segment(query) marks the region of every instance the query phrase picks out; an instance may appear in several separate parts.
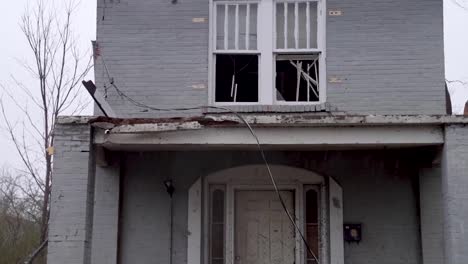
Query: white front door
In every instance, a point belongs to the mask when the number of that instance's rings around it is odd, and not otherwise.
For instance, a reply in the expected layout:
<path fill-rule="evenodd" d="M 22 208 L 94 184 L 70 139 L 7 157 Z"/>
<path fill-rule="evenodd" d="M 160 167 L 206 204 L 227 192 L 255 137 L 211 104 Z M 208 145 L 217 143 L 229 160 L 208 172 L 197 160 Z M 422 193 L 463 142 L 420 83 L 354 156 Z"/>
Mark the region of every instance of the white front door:
<path fill-rule="evenodd" d="M 235 194 L 235 202 L 236 206 L 235 215 L 235 264 L 291 264 L 295 263 L 295 231 L 293 226 L 283 209 L 276 192 L 272 191 L 237 191 Z M 281 191 L 281 195 L 289 212 L 294 217 L 294 191 Z"/>

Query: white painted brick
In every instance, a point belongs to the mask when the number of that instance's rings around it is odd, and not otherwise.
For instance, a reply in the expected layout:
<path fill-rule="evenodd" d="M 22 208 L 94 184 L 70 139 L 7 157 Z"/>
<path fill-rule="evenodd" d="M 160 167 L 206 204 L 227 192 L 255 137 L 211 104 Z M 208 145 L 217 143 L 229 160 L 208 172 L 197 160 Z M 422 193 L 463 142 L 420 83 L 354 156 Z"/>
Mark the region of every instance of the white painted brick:
<path fill-rule="evenodd" d="M 54 162 L 53 179 L 54 179 L 51 197 L 51 208 L 49 224 L 48 264 L 60 264 L 64 263 L 77 264 L 83 264 L 87 263 L 87 254 L 89 254 L 89 241 L 90 224 L 88 211 L 90 206 L 89 201 L 90 197 L 88 193 L 92 180 L 89 169 L 89 165 L 90 129 L 88 125 L 58 125 L 56 130 Z M 82 152 L 85 150 L 89 152 Z"/>
<path fill-rule="evenodd" d="M 444 240 L 443 219 L 442 196 L 442 181 L 441 176 L 442 172 L 440 167 L 437 167 L 429 169 L 424 169 L 420 171 L 420 203 L 421 237 L 423 260 L 423 264 L 437 264 L 444 263 Z"/>
<path fill-rule="evenodd" d="M 119 204 L 120 172 L 118 167 L 105 167 L 105 168 L 97 166 L 96 169 L 94 205 L 92 241 L 92 250 L 91 263 L 108 264 L 113 264 L 117 263 L 117 250 L 119 211 Z"/>
<path fill-rule="evenodd" d="M 445 114 L 444 66 L 443 49 L 443 15 L 442 0 L 351 0 L 347 1 L 327 0 L 328 9 L 343 10 L 343 16 L 327 16 L 327 74 L 344 80 L 341 84 L 328 83 L 327 98 L 333 109 L 350 113 L 396 114 Z M 208 23 L 192 23 L 192 17 L 209 17 L 209 0 L 178 1 L 176 5 L 166 1 L 138 0 L 123 0 L 119 2 L 108 2 L 105 11 L 101 2 L 98 6 L 97 38 L 101 51 L 118 86 L 137 101 L 162 108 L 206 105 L 208 101 L 208 89 L 192 89 L 194 83 L 208 84 Z M 146 112 L 123 100 L 110 87 L 108 101 L 121 116 L 142 117 L 167 116 L 171 113 Z M 101 90 L 108 78 L 99 59 L 95 68 L 97 85 Z M 178 115 L 199 115 L 200 110 L 186 113 L 172 113 Z M 293 107 L 283 107 L 286 112 L 295 111 Z"/>
<path fill-rule="evenodd" d="M 468 138 L 468 127 L 459 125 L 446 126 L 445 133 L 445 144 L 443 152 L 443 175 L 442 179 L 443 185 L 443 194 L 445 241 L 445 264 L 464 264 L 468 262 L 468 234 L 467 230 L 468 224 Z"/>

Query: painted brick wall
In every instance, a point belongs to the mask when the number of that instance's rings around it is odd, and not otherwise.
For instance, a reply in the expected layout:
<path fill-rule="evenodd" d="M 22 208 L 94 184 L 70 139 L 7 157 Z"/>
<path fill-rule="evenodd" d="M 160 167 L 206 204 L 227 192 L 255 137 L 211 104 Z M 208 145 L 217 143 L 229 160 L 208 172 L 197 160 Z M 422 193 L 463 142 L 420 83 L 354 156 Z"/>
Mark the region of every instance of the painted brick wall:
<path fill-rule="evenodd" d="M 417 202 L 419 197 L 414 188 L 417 183 L 418 170 L 411 167 L 415 164 L 401 152 L 389 151 L 377 151 L 371 152 L 361 151 L 357 152 L 300 153 L 274 152 L 267 153 L 268 158 L 272 164 L 280 164 L 306 168 L 336 178 L 343 186 L 344 198 L 344 222 L 363 223 L 363 241 L 358 244 L 345 244 L 345 264 L 359 263 L 364 264 L 384 263 L 389 264 L 422 264 Z M 162 181 L 172 177 L 175 186 L 174 201 L 173 263 L 183 264 L 187 262 L 187 190 L 198 177 L 233 166 L 261 163 L 257 152 L 162 152 L 161 153 L 129 154 L 125 163 L 122 216 L 121 245 L 121 263 L 169 263 L 170 211 L 170 200 Z"/>
<path fill-rule="evenodd" d="M 344 81 L 340 84 L 328 84 L 329 101 L 340 109 L 352 112 L 373 112 L 381 114 L 440 114 L 445 113 L 443 38 L 443 0 L 438 0 L 329 0 L 327 8 L 343 10 L 343 17 L 329 17 L 327 21 L 327 29 L 328 75 Z"/>
<path fill-rule="evenodd" d="M 445 264 L 462 264 L 468 262 L 468 191 L 468 127 L 456 125 L 446 126 L 445 135 L 445 144 L 443 152 L 443 161 L 442 166 L 443 170 L 442 183 L 443 204 L 444 208 L 445 250 Z"/>
<path fill-rule="evenodd" d="M 171 1 L 133 0 L 107 1 L 106 5 L 100 0 L 98 6 L 97 40 L 106 63 L 117 84 L 130 96 L 139 102 L 164 108 L 206 105 L 207 101 L 207 89 L 193 89 L 192 85 L 207 84 L 208 70 L 208 23 L 192 23 L 192 18 L 203 17 L 208 21 L 209 12 L 208 0 L 199 0 L 181 1 L 174 5 Z M 150 113 L 141 113 L 139 109 L 117 96 L 113 90 L 109 89 L 109 101 L 118 113 L 125 115 L 155 115 Z M 98 66 L 96 70 L 96 80 L 98 87 L 102 88 L 107 78 L 102 66 L 102 61 L 98 60 Z"/>
<path fill-rule="evenodd" d="M 89 263 L 90 253 L 90 231 L 92 227 L 92 206 L 93 202 L 92 198 L 93 186 L 93 171 L 89 168 L 90 152 L 90 129 L 88 125 L 63 125 L 59 124 L 55 132 L 55 146 L 53 180 L 53 185 L 51 197 L 51 208 L 49 224 L 48 264 L 78 264 Z"/>
<path fill-rule="evenodd" d="M 119 189 L 120 185 L 119 168 L 115 167 L 104 167 L 96 166 L 95 187 L 93 220 L 92 241 L 92 252 L 91 263 L 110 264 L 115 264 L 117 256 L 118 226 L 119 212 Z"/>
<path fill-rule="evenodd" d="M 343 16 L 327 17 L 327 74 L 340 82 L 328 83 L 327 94 L 331 109 L 353 113 L 398 114 L 445 114 L 443 39 L 442 16 L 442 0 L 327 0 L 328 9 L 342 10 Z M 162 108 L 204 105 L 208 102 L 207 82 L 208 76 L 208 22 L 193 23 L 192 18 L 209 18 L 209 0 L 179 1 L 173 5 L 170 0 L 159 1 L 145 0 L 98 0 L 97 36 L 102 56 L 96 62 L 96 85 L 108 95 L 108 101 L 121 116 L 156 116 L 157 112 L 145 112 L 119 97 L 110 85 L 102 63 L 103 57 L 115 82 L 127 95 L 140 102 Z"/>

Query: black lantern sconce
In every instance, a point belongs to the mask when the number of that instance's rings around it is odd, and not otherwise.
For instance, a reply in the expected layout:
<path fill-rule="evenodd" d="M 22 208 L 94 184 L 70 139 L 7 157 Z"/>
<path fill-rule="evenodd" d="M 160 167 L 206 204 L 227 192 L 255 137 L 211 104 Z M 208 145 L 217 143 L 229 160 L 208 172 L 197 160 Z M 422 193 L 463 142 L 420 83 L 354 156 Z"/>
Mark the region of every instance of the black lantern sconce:
<path fill-rule="evenodd" d="M 168 179 L 163 182 L 166 188 L 166 190 L 170 197 L 172 197 L 173 193 L 174 193 L 175 189 L 173 185 L 173 183 L 171 179 Z"/>
<path fill-rule="evenodd" d="M 344 240 L 347 242 L 351 243 L 353 242 L 358 243 L 361 241 L 362 237 L 362 228 L 361 224 L 344 224 Z"/>

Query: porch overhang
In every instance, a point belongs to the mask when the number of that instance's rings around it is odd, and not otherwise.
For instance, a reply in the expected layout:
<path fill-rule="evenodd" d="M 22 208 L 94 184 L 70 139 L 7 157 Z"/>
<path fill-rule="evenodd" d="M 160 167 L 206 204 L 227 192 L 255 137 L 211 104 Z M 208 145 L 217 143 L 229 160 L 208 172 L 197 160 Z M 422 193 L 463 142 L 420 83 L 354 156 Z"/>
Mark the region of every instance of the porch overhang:
<path fill-rule="evenodd" d="M 318 115 L 292 114 L 252 114 L 244 116 L 245 120 L 252 126 L 262 145 L 266 149 L 302 150 L 317 149 L 339 149 L 401 147 L 410 147 L 440 145 L 444 143 L 444 126 L 451 124 L 468 124 L 468 118 L 461 116 L 409 115 Z M 93 143 L 110 150 L 119 151 L 185 150 L 235 149 L 244 150 L 256 148 L 256 142 L 245 125 L 235 115 L 223 114 L 216 115 L 205 115 L 201 117 L 179 118 L 122 119 L 97 117 L 61 117 L 59 123 L 88 123 L 94 128 Z"/>

